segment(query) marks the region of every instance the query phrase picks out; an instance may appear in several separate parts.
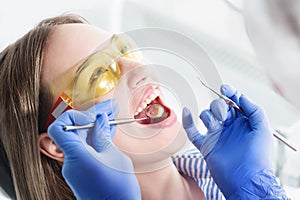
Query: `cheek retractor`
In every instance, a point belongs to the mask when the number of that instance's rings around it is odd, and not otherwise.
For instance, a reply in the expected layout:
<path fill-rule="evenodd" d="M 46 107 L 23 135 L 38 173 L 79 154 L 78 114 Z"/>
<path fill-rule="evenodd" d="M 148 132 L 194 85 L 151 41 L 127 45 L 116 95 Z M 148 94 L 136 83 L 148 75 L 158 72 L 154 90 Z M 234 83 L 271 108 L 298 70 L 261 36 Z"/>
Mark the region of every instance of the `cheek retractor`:
<path fill-rule="evenodd" d="M 147 117 L 139 118 L 127 118 L 117 119 L 110 121 L 109 120 L 109 125 L 118 125 L 136 122 L 138 121 L 142 122 L 151 120 L 149 124 L 156 123 L 160 121 L 161 121 L 167 117 L 166 114 L 165 110 L 163 106 L 159 104 L 150 104 L 145 108 L 145 112 Z M 66 131 L 80 129 L 84 129 L 94 127 L 95 124 L 93 123 L 89 123 L 91 124 L 84 125 L 64 126 L 63 130 L 64 129 Z"/>

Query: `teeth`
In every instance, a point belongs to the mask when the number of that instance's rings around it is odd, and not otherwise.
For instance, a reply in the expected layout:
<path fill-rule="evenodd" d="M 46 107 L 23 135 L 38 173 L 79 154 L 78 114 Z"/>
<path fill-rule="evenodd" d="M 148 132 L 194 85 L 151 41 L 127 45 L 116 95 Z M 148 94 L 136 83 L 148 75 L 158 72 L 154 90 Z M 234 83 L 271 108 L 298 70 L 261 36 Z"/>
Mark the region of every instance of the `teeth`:
<path fill-rule="evenodd" d="M 142 104 L 138 107 L 136 113 L 135 111 L 135 115 L 137 115 L 144 110 L 147 106 L 152 101 L 160 95 L 160 91 L 159 89 L 155 89 L 152 94 L 148 96 L 149 97 L 145 99 L 143 103 L 142 101 Z"/>
<path fill-rule="evenodd" d="M 155 88 L 154 93 L 157 97 L 160 93 L 160 90 L 156 89 Z"/>
<path fill-rule="evenodd" d="M 146 101 L 145 103 L 144 101 L 141 105 L 142 109 L 145 109 L 147 105 Z"/>
<path fill-rule="evenodd" d="M 140 106 L 137 111 L 139 113 L 143 111 L 141 110 L 143 110 Z"/>
<path fill-rule="evenodd" d="M 156 98 L 155 94 L 151 94 L 149 97 L 151 101 L 155 99 Z"/>

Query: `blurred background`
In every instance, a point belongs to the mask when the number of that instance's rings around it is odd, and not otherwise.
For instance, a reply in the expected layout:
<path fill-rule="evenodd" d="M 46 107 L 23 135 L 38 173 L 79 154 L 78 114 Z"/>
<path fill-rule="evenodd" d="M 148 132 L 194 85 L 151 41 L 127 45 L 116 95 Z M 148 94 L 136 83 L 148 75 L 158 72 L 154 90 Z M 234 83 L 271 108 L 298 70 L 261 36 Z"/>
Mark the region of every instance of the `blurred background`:
<path fill-rule="evenodd" d="M 28 31 L 40 21 L 45 18 L 70 12 L 79 14 L 88 19 L 91 23 L 111 32 L 123 32 L 145 27 L 160 27 L 177 31 L 189 37 L 203 47 L 215 64 L 223 82 L 231 84 L 264 107 L 274 128 L 278 129 L 296 145 L 300 148 L 300 113 L 288 102 L 275 92 L 268 78 L 263 65 L 259 62 L 246 30 L 244 15 L 244 4 L 242 0 L 160 0 L 112 0 L 108 1 L 102 0 L 60 0 L 44 1 L 32 0 L 20 1 L 14 0 L 8 1 L 0 0 L 1 4 L 0 11 L 0 51 L 16 40 Z M 293 200 L 300 196 L 300 155 L 276 142 L 274 159 L 277 176 Z"/>

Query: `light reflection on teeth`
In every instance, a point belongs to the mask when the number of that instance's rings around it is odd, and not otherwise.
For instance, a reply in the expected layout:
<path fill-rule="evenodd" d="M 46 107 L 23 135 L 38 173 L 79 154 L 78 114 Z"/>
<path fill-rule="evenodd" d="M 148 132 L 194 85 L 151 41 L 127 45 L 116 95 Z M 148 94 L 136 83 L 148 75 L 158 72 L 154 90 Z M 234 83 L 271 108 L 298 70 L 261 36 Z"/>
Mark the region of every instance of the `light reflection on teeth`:
<path fill-rule="evenodd" d="M 148 98 L 145 99 L 137 109 L 137 112 L 136 110 L 135 115 L 137 115 L 144 110 L 147 106 L 152 101 L 160 95 L 160 91 L 159 89 L 155 89 L 152 94 L 149 95 Z"/>
<path fill-rule="evenodd" d="M 155 95 L 153 94 L 152 93 L 149 97 L 151 101 L 155 99 Z"/>
<path fill-rule="evenodd" d="M 143 110 L 140 106 L 137 111 L 137 113 L 143 112 L 141 111 Z"/>
<path fill-rule="evenodd" d="M 142 109 L 145 109 L 147 105 L 146 101 L 145 103 L 144 101 L 141 105 Z"/>

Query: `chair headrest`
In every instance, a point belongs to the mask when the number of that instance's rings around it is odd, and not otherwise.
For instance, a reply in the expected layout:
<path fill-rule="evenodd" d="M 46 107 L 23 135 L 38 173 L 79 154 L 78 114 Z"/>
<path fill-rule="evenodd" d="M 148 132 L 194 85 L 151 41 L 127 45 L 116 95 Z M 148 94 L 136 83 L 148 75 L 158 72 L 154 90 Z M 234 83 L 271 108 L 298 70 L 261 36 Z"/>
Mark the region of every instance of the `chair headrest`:
<path fill-rule="evenodd" d="M 15 191 L 14 189 L 13 182 L 10 169 L 8 160 L 6 154 L 2 145 L 0 141 L 0 143 L 0 181 L 0 186 L 5 193 L 12 199 L 16 199 Z"/>

